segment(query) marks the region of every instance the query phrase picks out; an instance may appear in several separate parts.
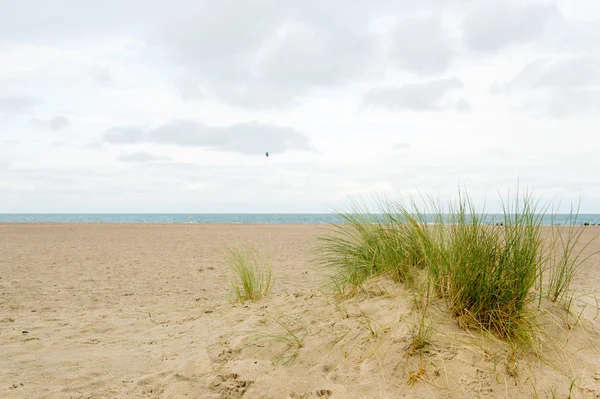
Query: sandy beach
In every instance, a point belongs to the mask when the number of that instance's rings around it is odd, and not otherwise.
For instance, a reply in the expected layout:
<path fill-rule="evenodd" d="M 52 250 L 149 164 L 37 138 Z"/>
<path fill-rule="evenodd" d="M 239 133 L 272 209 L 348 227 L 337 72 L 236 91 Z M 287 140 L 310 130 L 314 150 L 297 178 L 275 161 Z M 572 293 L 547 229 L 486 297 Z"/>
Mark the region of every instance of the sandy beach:
<path fill-rule="evenodd" d="M 415 318 L 410 291 L 384 277 L 368 283 L 367 291 L 349 299 L 340 300 L 324 289 L 324 271 L 315 261 L 316 236 L 325 233 L 327 226 L 297 225 L 8 224 L 0 225 L 0 393 L 1 398 L 365 398 L 507 398 L 552 397 L 600 398 L 600 318 L 595 298 L 600 287 L 600 254 L 592 255 L 572 284 L 577 293 L 569 315 L 558 305 L 545 305 L 540 320 L 545 334 L 539 338 L 547 348 L 542 354 L 514 353 L 508 344 L 478 332 L 461 329 L 441 302 L 434 307 L 432 321 L 436 324 L 431 346 L 421 355 L 407 351 Z M 226 248 L 238 245 L 244 240 L 270 259 L 276 279 L 271 295 L 254 303 L 233 304 L 228 301 L 229 270 L 223 254 Z M 273 338 L 285 332 L 286 325 L 302 340 L 301 348 Z M 582 238 L 583 243 L 600 234 L 600 227 L 588 227 Z M 583 254 L 592 254 L 600 249 L 599 238 Z"/>

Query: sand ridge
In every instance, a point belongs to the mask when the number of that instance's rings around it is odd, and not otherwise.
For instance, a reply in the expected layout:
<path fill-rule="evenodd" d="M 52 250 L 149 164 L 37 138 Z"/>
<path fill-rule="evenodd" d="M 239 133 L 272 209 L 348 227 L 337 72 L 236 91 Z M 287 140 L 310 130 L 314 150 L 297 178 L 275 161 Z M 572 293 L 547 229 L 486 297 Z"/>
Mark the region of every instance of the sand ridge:
<path fill-rule="evenodd" d="M 513 359 L 508 345 L 458 327 L 441 302 L 434 305 L 431 318 L 437 327 L 431 345 L 421 357 L 409 350 L 416 314 L 412 305 L 412 293 L 384 277 L 369 283 L 364 293 L 341 301 L 323 289 L 323 270 L 313 261 L 317 235 L 324 233 L 327 226 L 294 225 L 50 224 L 0 225 L 0 371 L 0 398 L 365 398 L 428 397 L 439 398 L 506 397 L 566 396 L 574 379 L 573 397 L 600 397 L 600 327 L 592 295 L 582 296 L 570 319 L 558 308 L 547 308 L 548 335 L 559 344 L 542 358 L 524 354 Z M 229 271 L 224 263 L 223 250 L 244 240 L 271 258 L 277 280 L 271 295 L 258 302 L 235 306 L 227 301 Z M 598 289 L 600 280 L 600 255 L 591 256 L 573 286 L 586 295 Z M 273 334 L 283 334 L 282 322 L 302 340 L 302 347 L 273 339 Z M 600 233 L 599 228 L 587 228 L 583 241 Z M 600 249 L 600 240 L 586 250 L 589 254 Z"/>

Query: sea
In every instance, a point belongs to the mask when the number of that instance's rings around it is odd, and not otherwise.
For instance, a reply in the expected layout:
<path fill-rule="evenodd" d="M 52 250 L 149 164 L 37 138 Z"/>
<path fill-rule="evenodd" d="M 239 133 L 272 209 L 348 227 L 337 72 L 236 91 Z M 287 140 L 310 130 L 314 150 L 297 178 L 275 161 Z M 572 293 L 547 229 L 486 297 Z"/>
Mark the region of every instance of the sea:
<path fill-rule="evenodd" d="M 343 224 L 344 220 L 339 214 L 303 214 L 299 213 L 287 214 L 261 214 L 257 213 L 205 214 L 174 213 L 162 214 L 157 213 L 147 214 L 114 214 L 104 213 L 102 214 L 0 214 L 0 223 L 174 223 L 221 224 Z M 556 215 L 544 215 L 542 219 L 542 225 L 580 225 L 587 224 L 600 226 L 600 214 L 579 214 L 576 219 L 567 214 L 558 214 Z M 488 214 L 484 221 L 490 224 L 502 222 L 503 215 Z M 427 215 L 427 221 L 432 224 L 434 220 L 432 215 Z"/>

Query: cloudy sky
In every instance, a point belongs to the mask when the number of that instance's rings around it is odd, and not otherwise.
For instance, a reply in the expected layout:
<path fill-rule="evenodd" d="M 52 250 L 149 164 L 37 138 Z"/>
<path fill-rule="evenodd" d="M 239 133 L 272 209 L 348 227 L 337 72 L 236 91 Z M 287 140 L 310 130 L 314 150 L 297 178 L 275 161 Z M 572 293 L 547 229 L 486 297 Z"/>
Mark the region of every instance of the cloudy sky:
<path fill-rule="evenodd" d="M 596 0 L 372 0 L 366 1 L 268 0 L 101 0 L 0 0 L 0 212 L 325 212 L 355 196 L 429 194 L 449 196 L 463 184 L 477 201 L 486 198 L 493 209 L 499 192 L 526 186 L 544 200 L 581 201 L 581 212 L 600 212 L 600 3 Z"/>

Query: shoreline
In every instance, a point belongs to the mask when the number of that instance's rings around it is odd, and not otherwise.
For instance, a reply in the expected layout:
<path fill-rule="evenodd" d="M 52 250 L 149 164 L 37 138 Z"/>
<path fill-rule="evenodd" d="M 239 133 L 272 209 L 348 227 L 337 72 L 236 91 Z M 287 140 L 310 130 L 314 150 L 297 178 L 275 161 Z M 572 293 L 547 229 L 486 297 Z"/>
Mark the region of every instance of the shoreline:
<path fill-rule="evenodd" d="M 184 226 L 200 226 L 207 227 L 211 226 L 242 227 L 275 227 L 279 226 L 288 228 L 305 226 L 314 228 L 317 227 L 332 227 L 335 225 L 346 225 L 348 224 L 324 223 L 233 223 L 201 222 L 195 223 L 191 222 L 187 223 L 169 222 L 0 222 L 0 227 L 11 226 L 163 226 L 167 227 Z M 570 227 L 593 228 L 600 229 L 600 224 L 575 224 L 567 225 L 563 224 L 547 225 L 543 224 L 539 226 L 545 229 L 555 227 L 559 228 Z M 488 223 L 482 225 L 502 227 L 502 225 Z M 427 226 L 433 226 L 438 225 L 437 223 L 428 223 Z"/>

